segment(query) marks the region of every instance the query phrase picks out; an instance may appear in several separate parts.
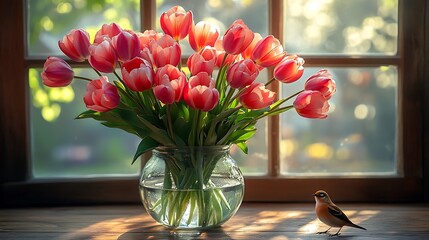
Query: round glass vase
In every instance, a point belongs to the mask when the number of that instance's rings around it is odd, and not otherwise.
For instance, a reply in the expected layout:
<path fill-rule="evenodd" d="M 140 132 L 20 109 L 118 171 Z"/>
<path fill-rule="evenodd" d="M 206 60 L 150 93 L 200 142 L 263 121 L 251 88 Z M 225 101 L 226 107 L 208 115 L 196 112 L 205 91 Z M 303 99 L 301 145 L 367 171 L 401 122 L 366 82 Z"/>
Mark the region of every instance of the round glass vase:
<path fill-rule="evenodd" d="M 220 226 L 235 214 L 242 202 L 244 193 L 244 181 L 243 176 L 237 164 L 229 153 L 229 146 L 202 146 L 200 147 L 159 147 L 152 151 L 152 156 L 145 165 L 142 171 L 139 184 L 141 200 L 148 213 L 159 223 L 170 229 L 200 230 Z"/>

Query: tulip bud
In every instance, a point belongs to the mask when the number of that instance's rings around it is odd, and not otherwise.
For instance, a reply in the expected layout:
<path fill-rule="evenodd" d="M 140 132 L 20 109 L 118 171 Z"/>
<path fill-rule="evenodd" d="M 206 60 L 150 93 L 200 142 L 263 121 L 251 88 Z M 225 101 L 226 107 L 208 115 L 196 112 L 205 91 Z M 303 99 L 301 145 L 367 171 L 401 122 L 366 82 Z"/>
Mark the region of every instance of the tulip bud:
<path fill-rule="evenodd" d="M 332 75 L 326 70 L 321 70 L 314 74 L 306 81 L 305 86 L 305 90 L 312 90 L 321 92 L 328 101 L 331 97 L 336 91 L 336 84 L 334 80 L 332 79 Z"/>
<path fill-rule="evenodd" d="M 112 44 L 116 51 L 119 60 L 124 61 L 126 61 L 134 58 L 135 57 L 139 56 L 140 52 L 140 42 L 138 37 L 137 34 L 131 31 L 122 31 L 122 32 L 112 38 Z"/>
<path fill-rule="evenodd" d="M 183 94 L 183 90 L 186 83 L 186 75 L 173 65 L 168 64 L 156 70 L 155 80 L 154 84 L 155 86 L 153 89 L 155 95 L 158 100 L 165 104 L 171 104 L 174 102 L 179 102 L 182 98 Z"/>
<path fill-rule="evenodd" d="M 306 90 L 297 95 L 293 105 L 298 114 L 303 117 L 310 118 L 315 118 L 322 119 L 326 118 L 329 110 L 329 106 L 328 102 L 321 92 L 309 90 Z"/>
<path fill-rule="evenodd" d="M 284 83 L 291 83 L 297 81 L 302 75 L 304 71 L 304 66 L 303 68 L 304 61 L 303 59 L 295 55 L 291 55 L 284 58 L 275 68 L 273 73 L 275 78 L 280 81 Z"/>
<path fill-rule="evenodd" d="M 268 89 L 266 89 L 264 84 L 255 82 L 250 85 L 250 86 L 246 88 L 240 96 L 240 101 L 242 105 L 249 109 L 255 109 L 253 110 L 265 108 L 270 105 L 274 102 L 276 94 Z"/>
<path fill-rule="evenodd" d="M 45 62 L 43 70 L 41 74 L 42 79 L 44 85 L 51 87 L 63 87 L 69 85 L 73 79 L 74 73 L 70 65 L 62 59 L 57 57 L 48 57 Z"/>
<path fill-rule="evenodd" d="M 184 99 L 187 104 L 192 108 L 201 110 L 206 112 L 212 110 L 217 104 L 219 100 L 219 94 L 218 90 L 214 87 L 215 85 L 214 79 L 213 79 L 205 72 L 201 72 L 190 78 L 188 83 L 185 87 L 184 92 Z"/>
<path fill-rule="evenodd" d="M 192 75 L 195 75 L 200 72 L 205 72 L 209 74 L 213 72 L 215 64 L 217 58 L 216 55 L 216 50 L 213 48 L 208 46 L 204 48 L 198 53 L 193 54 L 188 58 L 187 65 Z"/>
<path fill-rule="evenodd" d="M 88 59 L 89 62 L 92 67 L 97 70 L 104 73 L 108 73 L 113 72 L 116 66 L 117 59 L 117 55 L 115 50 L 112 45 L 110 39 L 106 38 L 101 43 L 97 44 L 96 43 L 92 44 L 89 48 L 90 55 Z"/>
<path fill-rule="evenodd" d="M 153 69 L 150 63 L 143 59 L 138 57 L 137 57 L 123 63 L 121 70 L 122 76 L 124 83 L 132 90 L 135 91 L 142 91 L 150 89 L 152 86 L 154 75 Z"/>
<path fill-rule="evenodd" d="M 75 30 L 71 30 L 68 34 L 63 37 L 63 39 L 58 42 L 59 47 L 64 54 L 74 61 L 79 62 L 83 62 L 88 57 L 89 53 L 89 49 L 88 49 L 90 45 L 89 35 L 86 31 L 82 29 L 77 29 L 79 30 L 73 29 Z"/>
<path fill-rule="evenodd" d="M 110 24 L 103 24 L 100 30 L 98 31 L 97 32 L 95 36 L 94 43 L 101 43 L 106 37 L 110 39 L 122 32 L 124 30 L 116 23 L 112 23 Z"/>
<path fill-rule="evenodd" d="M 259 72 L 258 68 L 255 63 L 251 60 L 250 59 L 246 59 L 235 63 L 228 69 L 227 76 L 227 80 L 229 84 L 232 88 L 242 88 L 252 84 L 259 74 Z"/>
<path fill-rule="evenodd" d="M 286 54 L 286 53 L 283 49 L 283 47 L 278 39 L 271 35 L 268 36 L 257 43 L 252 53 L 251 59 L 253 60 L 259 65 L 263 67 L 268 67 L 273 66 L 280 62 Z"/>
<path fill-rule="evenodd" d="M 242 20 L 236 20 L 227 30 L 224 35 L 223 40 L 223 47 L 225 51 L 229 54 L 235 55 L 241 53 L 249 46 L 252 41 L 254 37 L 254 33 L 247 27 Z"/>
<path fill-rule="evenodd" d="M 154 62 L 157 67 L 161 67 L 170 64 L 174 66 L 177 66 L 180 60 L 181 56 L 181 49 L 178 43 L 174 41 L 172 37 L 168 35 L 165 35 L 155 41 L 151 41 L 150 46 L 150 51 L 153 57 Z"/>
<path fill-rule="evenodd" d="M 213 47 L 215 43 L 219 36 L 219 32 L 220 32 L 218 27 L 209 23 L 202 21 L 197 23 L 195 26 L 193 24 L 189 34 L 189 41 L 190 45 L 194 50 L 194 51 L 198 52 L 206 46 L 208 46 Z"/>
<path fill-rule="evenodd" d="M 161 27 L 165 34 L 167 34 L 174 38 L 175 41 L 181 40 L 187 36 L 193 22 L 193 16 L 191 11 L 186 12 L 181 6 L 174 6 L 167 11 L 161 14 L 160 21 Z"/>

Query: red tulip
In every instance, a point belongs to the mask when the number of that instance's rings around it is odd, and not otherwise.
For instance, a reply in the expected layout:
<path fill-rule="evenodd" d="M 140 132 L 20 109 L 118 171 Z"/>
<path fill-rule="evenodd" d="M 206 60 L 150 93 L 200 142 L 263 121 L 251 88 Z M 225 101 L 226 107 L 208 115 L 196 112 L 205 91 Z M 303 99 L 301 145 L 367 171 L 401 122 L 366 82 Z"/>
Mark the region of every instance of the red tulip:
<path fill-rule="evenodd" d="M 186 37 L 190 30 L 191 26 L 193 22 L 193 16 L 191 11 L 186 12 L 181 6 L 175 6 L 171 8 L 166 12 L 161 15 L 160 20 L 161 27 L 165 34 L 172 36 L 176 41 L 180 40 Z"/>
<path fill-rule="evenodd" d="M 216 26 L 206 22 L 202 21 L 197 23 L 195 26 L 193 24 L 189 34 L 189 42 L 191 47 L 197 52 L 204 48 L 206 46 L 208 46 L 213 47 L 215 43 L 219 36 L 219 28 Z"/>
<path fill-rule="evenodd" d="M 155 77 L 154 82 L 155 87 L 153 89 L 154 93 L 158 100 L 165 104 L 170 104 L 174 102 L 178 102 L 182 99 L 183 91 L 184 87 L 186 83 L 186 75 L 173 65 L 168 64 L 157 69 Z"/>
<path fill-rule="evenodd" d="M 98 31 L 97 32 L 95 36 L 94 43 L 101 43 L 106 37 L 111 39 L 115 36 L 122 32 L 124 30 L 116 23 L 113 23 L 109 24 L 103 24 L 100 30 Z"/>
<path fill-rule="evenodd" d="M 217 52 L 216 53 L 217 56 L 216 65 L 219 69 L 220 68 L 223 60 L 224 62 L 224 65 L 230 65 L 235 62 L 236 58 L 237 60 L 237 55 L 227 55 L 226 59 L 224 60 L 224 57 L 226 53 L 223 48 L 223 39 L 218 39 L 215 44 L 215 46 L 214 46 Z"/>
<path fill-rule="evenodd" d="M 291 83 L 297 81 L 302 75 L 304 71 L 304 66 L 303 68 L 304 61 L 303 59 L 295 55 L 292 55 L 285 57 L 275 68 L 273 73 L 275 78 L 280 81 L 284 83 Z"/>
<path fill-rule="evenodd" d="M 321 92 L 328 101 L 331 97 L 336 91 L 336 84 L 334 80 L 333 81 L 332 76 L 329 71 L 325 70 L 321 70 L 314 74 L 306 81 L 305 86 L 305 90 L 312 90 Z"/>
<path fill-rule="evenodd" d="M 327 117 L 328 109 L 329 111 L 329 106 L 328 102 L 321 92 L 309 90 L 305 90 L 298 95 L 294 101 L 293 105 L 299 115 L 308 118 L 317 118 L 322 119 Z"/>
<path fill-rule="evenodd" d="M 150 51 L 153 57 L 154 62 L 157 67 L 161 67 L 166 65 L 169 64 L 176 66 L 179 62 L 181 57 L 181 49 L 178 43 L 174 41 L 174 40 L 170 35 L 165 35 L 155 41 L 151 41 L 150 46 Z"/>
<path fill-rule="evenodd" d="M 226 53 L 234 55 L 239 54 L 243 52 L 251 43 L 254 37 L 254 33 L 246 26 L 242 20 L 236 20 L 227 30 L 224 35 L 223 40 L 223 47 Z"/>
<path fill-rule="evenodd" d="M 195 75 L 200 72 L 205 72 L 209 74 L 213 72 L 216 60 L 217 60 L 216 54 L 216 50 L 213 48 L 208 46 L 204 48 L 198 53 L 193 54 L 188 58 L 187 65 L 192 75 Z"/>
<path fill-rule="evenodd" d="M 240 96 L 240 101 L 242 105 L 249 109 L 261 109 L 266 107 L 270 105 L 274 102 L 276 96 L 275 92 L 269 90 L 264 87 L 266 86 L 262 83 L 255 82 L 250 85 L 250 86 L 246 88 Z"/>
<path fill-rule="evenodd" d="M 115 108 L 119 105 L 120 100 L 120 96 L 117 89 L 113 84 L 109 83 L 107 76 L 102 76 L 98 79 L 90 81 L 86 88 L 86 93 L 83 99 L 85 103 L 87 108 L 96 111 L 101 112 L 105 112 L 111 110 Z"/>
<path fill-rule="evenodd" d="M 219 94 L 218 90 L 214 87 L 215 85 L 214 79 L 211 78 L 207 72 L 201 72 L 190 78 L 188 83 L 185 87 L 184 92 L 184 99 L 187 104 L 192 108 L 201 110 L 206 112 L 212 110 L 217 104 L 219 100 Z"/>
<path fill-rule="evenodd" d="M 125 83 L 131 90 L 136 91 L 144 91 L 149 89 L 152 87 L 154 75 L 153 69 L 150 63 L 143 59 L 138 57 L 137 57 L 123 63 L 121 70 L 122 76 Z"/>
<path fill-rule="evenodd" d="M 252 55 L 254 49 L 257 43 L 261 40 L 262 40 L 262 36 L 258 33 L 254 33 L 254 37 L 251 43 L 241 54 L 241 55 L 243 58 L 244 59 L 250 59 Z"/>
<path fill-rule="evenodd" d="M 79 62 L 83 62 L 87 58 L 89 54 L 90 38 L 88 32 L 82 29 L 73 29 L 58 42 L 59 47 L 64 54 L 74 61 Z"/>
<path fill-rule="evenodd" d="M 259 65 L 263 67 L 270 67 L 275 65 L 281 61 L 286 54 L 286 53 L 283 49 L 282 45 L 278 39 L 271 35 L 269 35 L 257 43 L 253 51 L 252 56 L 251 58 Z"/>
<path fill-rule="evenodd" d="M 41 74 L 42 80 L 44 85 L 51 87 L 63 87 L 69 85 L 73 79 L 74 73 L 70 65 L 62 59 L 57 57 L 48 57 L 44 64 L 43 70 Z"/>
<path fill-rule="evenodd" d="M 253 61 L 249 59 L 246 59 L 241 61 L 234 63 L 231 67 L 227 72 L 227 80 L 229 84 L 232 88 L 242 88 L 248 86 L 253 83 L 255 79 L 256 79 L 259 73 L 258 67 L 256 65 Z"/>
<path fill-rule="evenodd" d="M 140 52 L 140 42 L 138 37 L 137 34 L 131 31 L 122 31 L 122 32 L 112 38 L 112 43 L 114 47 L 116 50 L 118 57 L 118 59 L 122 61 L 126 61 L 134 58 L 135 57 L 139 56 Z"/>

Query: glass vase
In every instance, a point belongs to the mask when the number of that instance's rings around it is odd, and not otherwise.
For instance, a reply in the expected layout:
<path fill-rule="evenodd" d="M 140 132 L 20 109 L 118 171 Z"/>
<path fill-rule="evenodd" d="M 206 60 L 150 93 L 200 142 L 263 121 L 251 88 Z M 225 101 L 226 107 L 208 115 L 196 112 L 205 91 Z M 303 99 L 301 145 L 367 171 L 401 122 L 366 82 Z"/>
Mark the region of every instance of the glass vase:
<path fill-rule="evenodd" d="M 220 226 L 235 214 L 242 202 L 244 193 L 244 179 L 239 167 L 229 153 L 229 146 L 203 146 L 199 147 L 159 147 L 152 151 L 152 156 L 143 168 L 140 180 L 140 193 L 141 199 L 148 213 L 159 223 L 170 229 L 205 229 Z"/>

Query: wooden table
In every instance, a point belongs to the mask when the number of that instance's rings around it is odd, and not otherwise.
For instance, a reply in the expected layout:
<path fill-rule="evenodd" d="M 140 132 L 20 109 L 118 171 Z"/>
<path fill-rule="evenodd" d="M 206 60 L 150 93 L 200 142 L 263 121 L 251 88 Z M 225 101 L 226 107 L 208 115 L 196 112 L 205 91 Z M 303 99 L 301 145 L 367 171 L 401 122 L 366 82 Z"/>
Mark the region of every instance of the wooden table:
<path fill-rule="evenodd" d="M 11 239 L 15 240 L 28 239 L 36 240 L 41 239 L 92 239 L 107 240 L 111 239 L 126 240 L 159 239 L 270 239 L 274 240 L 293 239 L 336 239 L 325 235 L 317 235 L 315 232 L 328 229 L 316 219 L 313 210 L 314 204 L 254 204 L 248 203 L 242 205 L 237 214 L 222 227 L 198 234 L 194 233 L 173 233 L 154 222 L 141 205 L 97 206 L 5 209 L 0 209 L 0 240 Z M 344 227 L 340 239 L 429 239 L 429 205 L 415 204 L 399 205 L 339 204 L 352 221 L 367 228 L 367 231 Z"/>

